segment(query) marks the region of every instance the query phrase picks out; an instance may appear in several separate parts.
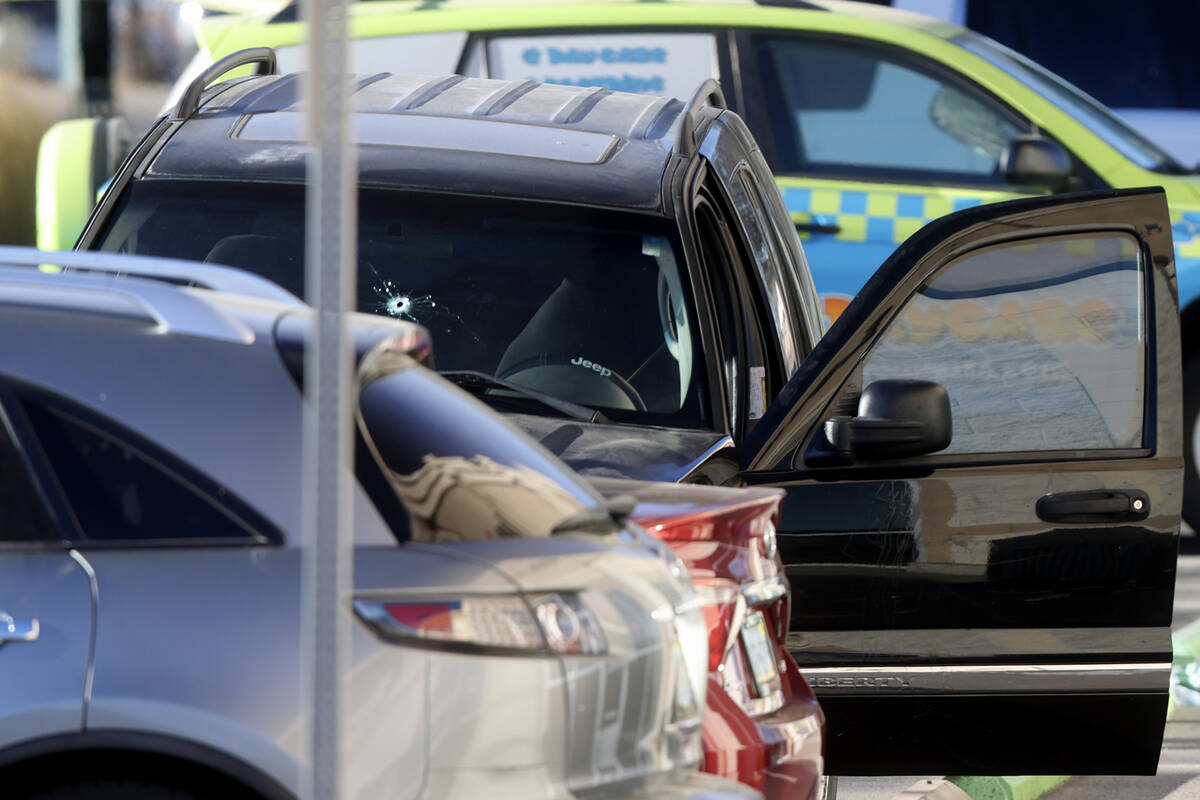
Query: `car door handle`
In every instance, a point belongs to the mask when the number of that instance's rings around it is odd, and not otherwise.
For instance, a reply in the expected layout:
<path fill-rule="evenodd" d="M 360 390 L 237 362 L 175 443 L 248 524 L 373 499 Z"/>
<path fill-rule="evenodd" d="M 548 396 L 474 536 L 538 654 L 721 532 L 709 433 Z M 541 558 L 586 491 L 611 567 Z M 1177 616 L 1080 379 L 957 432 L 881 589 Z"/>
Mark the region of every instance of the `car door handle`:
<path fill-rule="evenodd" d="M 793 221 L 797 232 L 835 234 L 839 233 L 841 229 L 837 222 L 837 217 L 834 215 L 815 213 L 798 212 L 793 215 Z"/>
<path fill-rule="evenodd" d="M 798 232 L 833 234 L 839 233 L 841 229 L 839 225 L 832 223 L 827 223 L 816 221 L 811 222 L 795 222 L 795 227 Z"/>
<path fill-rule="evenodd" d="M 38 620 L 34 618 L 24 619 L 18 619 L 0 610 L 0 643 L 7 642 L 32 642 L 38 639 L 40 632 L 40 625 Z"/>
<path fill-rule="evenodd" d="M 1150 508 L 1148 494 L 1139 490 L 1092 490 L 1086 491 L 1052 494 L 1041 497 L 1036 504 L 1036 511 L 1039 518 L 1049 522 L 1084 523 L 1132 521 L 1144 520 L 1148 515 Z"/>

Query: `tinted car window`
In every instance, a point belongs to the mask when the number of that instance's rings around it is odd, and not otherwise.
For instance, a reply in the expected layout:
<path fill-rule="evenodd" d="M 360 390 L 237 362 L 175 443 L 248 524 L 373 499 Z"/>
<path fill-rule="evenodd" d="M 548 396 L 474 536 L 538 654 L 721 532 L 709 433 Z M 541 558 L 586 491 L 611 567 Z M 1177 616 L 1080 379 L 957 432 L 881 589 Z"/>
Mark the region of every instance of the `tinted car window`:
<path fill-rule="evenodd" d="M 1142 446 L 1146 348 L 1142 272 L 1137 241 L 1121 234 L 1089 237 L 1050 238 L 1031 244 L 996 246 L 965 256 L 910 300 L 866 362 L 862 385 L 886 378 L 915 378 L 939 382 L 949 391 L 954 433 L 948 453 L 966 453 L 1133 448 Z"/>
<path fill-rule="evenodd" d="M 364 190 L 359 201 L 357 309 L 421 323 L 432 333 L 439 370 L 477 370 L 634 421 L 702 427 L 698 374 L 703 359 L 696 357 L 686 276 L 676 258 L 678 238 L 671 221 L 643 215 L 456 195 Z M 140 181 L 132 186 L 99 243 L 102 250 L 207 261 L 255 272 L 303 296 L 304 186 L 193 181 Z"/>
<path fill-rule="evenodd" d="M 917 65 L 888 50 L 839 41 L 763 37 L 756 40 L 758 59 L 768 97 L 767 107 L 775 137 L 779 171 L 871 175 L 885 172 L 916 179 L 946 179 L 970 182 L 999 182 L 999 157 L 1010 140 L 1028 129 L 991 100 L 953 80 Z"/>
<path fill-rule="evenodd" d="M 60 535 L 48 515 L 39 493 L 35 487 L 24 459 L 9 434 L 6 422 L 0 422 L 0 542 L 14 542 L 59 539 Z"/>
<path fill-rule="evenodd" d="M 47 460 L 85 540 L 139 542 L 264 541 L 265 537 L 226 509 L 197 484 L 204 479 L 179 464 L 167 463 L 162 454 L 149 455 L 144 447 L 135 447 L 115 430 L 36 402 L 27 402 L 23 405 Z M 234 501 L 220 487 L 211 487 L 224 500 Z"/>

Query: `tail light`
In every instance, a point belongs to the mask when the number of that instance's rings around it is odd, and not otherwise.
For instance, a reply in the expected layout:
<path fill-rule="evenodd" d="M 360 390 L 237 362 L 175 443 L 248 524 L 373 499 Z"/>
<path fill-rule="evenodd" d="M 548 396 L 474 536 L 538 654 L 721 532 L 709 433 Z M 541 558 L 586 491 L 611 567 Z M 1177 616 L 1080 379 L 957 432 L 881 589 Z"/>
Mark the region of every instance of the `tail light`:
<path fill-rule="evenodd" d="M 574 593 L 547 593 L 526 598 L 518 595 L 469 595 L 450 597 L 390 599 L 357 599 L 354 604 L 356 614 L 378 635 L 385 640 L 417 642 L 454 649 L 538 655 L 605 655 L 609 646 L 599 622 Z"/>
<path fill-rule="evenodd" d="M 708 670 L 713 673 L 719 669 L 728 651 L 736 641 L 736 631 L 740 629 L 744 618 L 746 605 L 739 586 L 731 580 L 718 578 L 696 578 L 694 584 L 703 604 L 702 608 L 708 634 L 709 654 Z"/>
<path fill-rule="evenodd" d="M 630 492 L 642 502 L 631 517 L 666 542 L 684 560 L 701 599 L 709 646 L 708 667 L 732 698 L 751 716 L 771 713 L 783 705 L 786 662 L 782 656 L 788 621 L 789 590 L 777 550 L 776 527 L 782 494 L 774 491 L 717 489 L 713 487 L 655 487 Z"/>

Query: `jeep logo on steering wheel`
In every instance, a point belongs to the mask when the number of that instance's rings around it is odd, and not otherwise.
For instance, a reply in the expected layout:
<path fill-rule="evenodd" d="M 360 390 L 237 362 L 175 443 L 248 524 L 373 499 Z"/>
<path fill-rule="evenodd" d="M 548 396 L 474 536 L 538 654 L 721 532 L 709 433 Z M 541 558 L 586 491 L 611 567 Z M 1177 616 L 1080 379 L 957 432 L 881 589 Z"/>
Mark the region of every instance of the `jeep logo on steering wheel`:
<path fill-rule="evenodd" d="M 597 363 L 579 357 L 571 358 L 570 364 L 593 370 L 603 377 L 612 376 L 612 371 Z"/>

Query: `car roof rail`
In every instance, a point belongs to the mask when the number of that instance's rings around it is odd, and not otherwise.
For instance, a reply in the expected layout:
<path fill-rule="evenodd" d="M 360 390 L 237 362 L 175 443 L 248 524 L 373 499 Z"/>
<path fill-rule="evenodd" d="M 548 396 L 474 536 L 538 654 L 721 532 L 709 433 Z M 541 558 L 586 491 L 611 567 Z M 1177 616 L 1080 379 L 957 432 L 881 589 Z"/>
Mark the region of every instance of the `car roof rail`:
<path fill-rule="evenodd" d="M 238 268 L 174 259 L 112 253 L 71 251 L 63 252 L 48 252 L 25 247 L 0 246 L 0 267 L 15 267 L 36 268 L 45 273 L 97 273 L 112 276 L 122 276 L 153 280 L 181 287 L 189 286 L 242 295 L 292 305 L 304 305 L 303 301 L 279 285 L 253 273 Z"/>
<path fill-rule="evenodd" d="M 246 65 L 256 65 L 256 75 L 277 75 L 277 63 L 275 51 L 269 47 L 254 47 L 238 51 L 215 62 L 189 84 L 172 114 L 173 120 L 185 120 L 198 110 L 201 96 L 204 90 L 227 72 Z"/>
<path fill-rule="evenodd" d="M 676 149 L 682 156 L 689 157 L 694 154 L 697 146 L 696 133 L 699 112 L 707 106 L 722 110 L 728 108 L 724 95 L 719 83 L 716 79 L 708 78 L 697 89 L 683 111 L 683 116 L 676 144 Z"/>
<path fill-rule="evenodd" d="M 181 291 L 175 287 L 140 279 L 115 281 L 109 276 L 80 273 L 59 275 L 0 264 L 0 306 L 8 310 L 24 308 L 69 312 L 77 316 L 129 320 L 154 328 L 156 333 L 170 333 L 233 343 L 250 344 L 255 340 L 254 331 L 243 322 L 200 295 Z"/>

